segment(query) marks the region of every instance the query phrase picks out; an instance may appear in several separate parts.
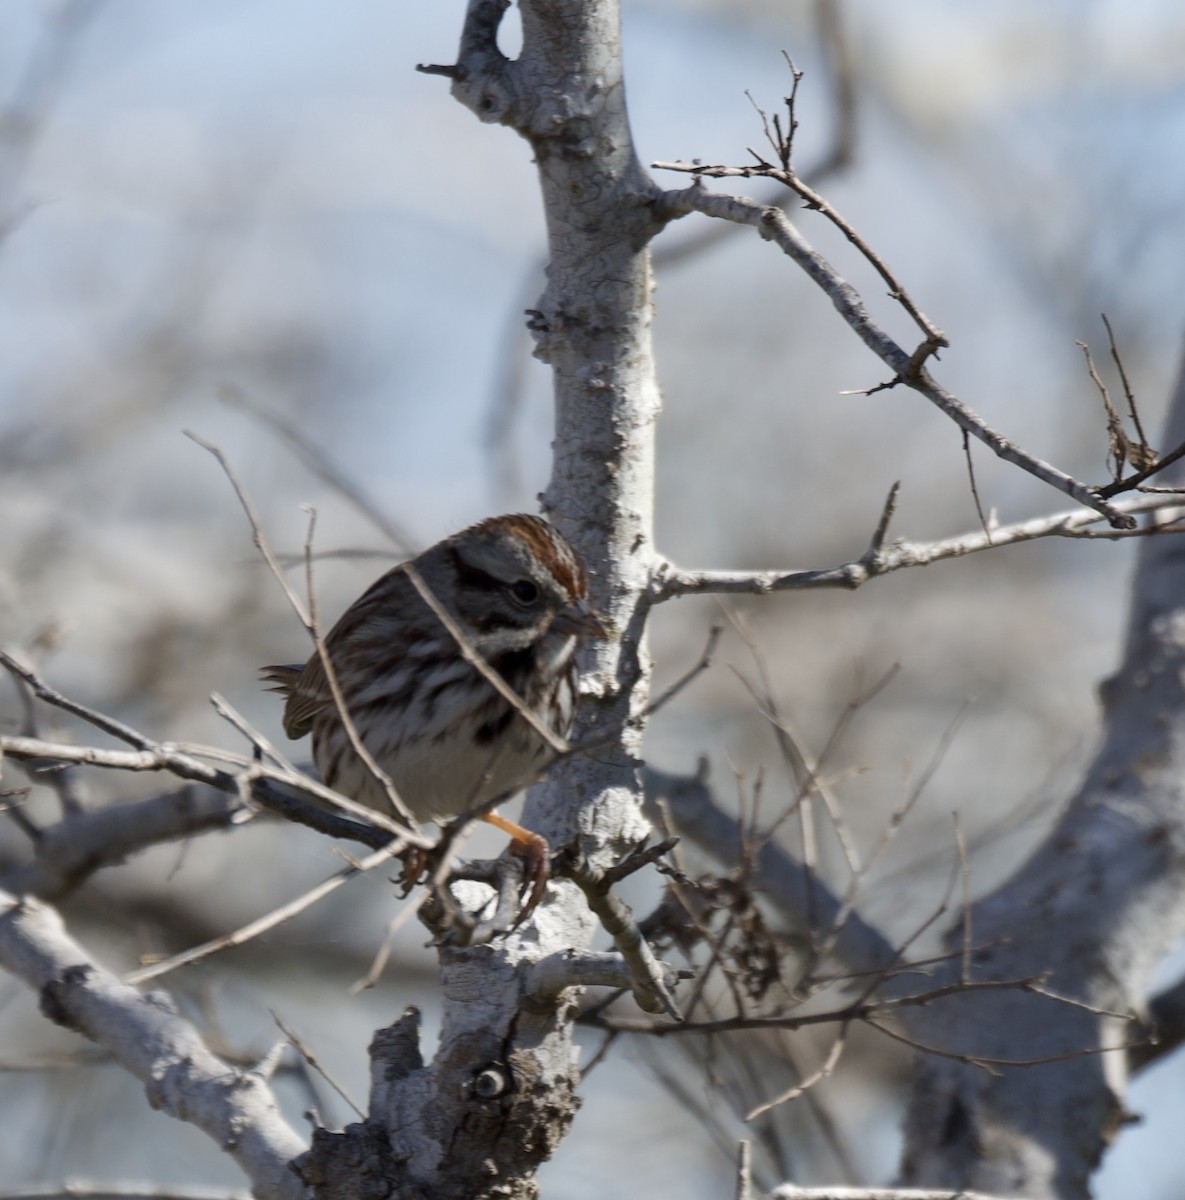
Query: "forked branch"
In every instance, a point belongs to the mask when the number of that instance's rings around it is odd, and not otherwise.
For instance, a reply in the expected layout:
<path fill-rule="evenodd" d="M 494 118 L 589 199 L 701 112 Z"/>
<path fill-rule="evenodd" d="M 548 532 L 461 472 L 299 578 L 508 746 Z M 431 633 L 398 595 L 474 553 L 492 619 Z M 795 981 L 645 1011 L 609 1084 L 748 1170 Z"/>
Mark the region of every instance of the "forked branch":
<path fill-rule="evenodd" d="M 893 372 L 892 378 L 877 389 L 904 383 L 927 398 L 968 434 L 980 440 L 998 455 L 1105 517 L 1117 529 L 1134 528 L 1134 518 L 1110 504 L 1093 489 L 1019 447 L 991 427 L 959 399 L 938 384 L 923 367 L 926 360 L 945 344 L 945 338 L 928 322 L 911 302 L 906 306 L 927 334 L 913 351 L 906 350 L 872 319 L 856 289 L 839 275 L 829 262 L 807 242 L 782 210 L 740 197 L 710 193 L 697 183 L 690 188 L 664 193 L 662 208 L 673 215 L 695 212 L 753 227 L 765 239 L 774 242 L 823 290 L 852 330 Z M 698 178 L 707 175 L 748 175 L 769 173 L 751 168 L 705 167 L 699 164 L 655 163 L 654 167 L 691 173 Z M 893 293 L 898 300 L 906 294 L 898 286 Z"/>

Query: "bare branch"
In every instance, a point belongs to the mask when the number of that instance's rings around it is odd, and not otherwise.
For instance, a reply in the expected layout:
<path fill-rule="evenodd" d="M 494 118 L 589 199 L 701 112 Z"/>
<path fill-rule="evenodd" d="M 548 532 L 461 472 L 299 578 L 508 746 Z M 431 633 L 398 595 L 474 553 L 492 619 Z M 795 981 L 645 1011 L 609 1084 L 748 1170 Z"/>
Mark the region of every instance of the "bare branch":
<path fill-rule="evenodd" d="M 318 1073 L 355 1113 L 361 1119 L 366 1120 L 366 1114 L 337 1080 L 327 1070 L 320 1062 L 304 1040 L 285 1024 L 285 1023 L 273 1009 L 272 1017 L 291 1045 L 310 1067 Z"/>
<path fill-rule="evenodd" d="M 414 554 L 417 543 L 403 528 L 393 521 L 369 498 L 348 473 L 331 461 L 323 447 L 310 441 L 298 426 L 281 413 L 262 404 L 235 385 L 223 385 L 219 390 L 219 396 L 225 403 L 250 415 L 273 430 L 293 448 L 313 473 L 346 499 L 387 537 L 397 551 L 403 554 Z"/>
<path fill-rule="evenodd" d="M 801 1097 L 808 1090 L 829 1076 L 834 1070 L 846 1046 L 849 1025 L 846 1021 L 841 1026 L 829 1052 L 824 1061 L 816 1070 L 805 1077 L 797 1084 L 776 1097 L 753 1108 L 745 1117 L 745 1121 L 751 1121 L 773 1108 Z"/>
<path fill-rule="evenodd" d="M 286 770 L 211 747 L 148 743 L 145 749 L 128 751 L 48 742 L 11 735 L 0 735 L 0 763 L 5 753 L 15 759 L 50 759 L 127 771 L 163 771 L 237 796 L 246 795 L 317 827 L 315 818 L 285 808 L 280 799 L 261 789 L 261 785 L 279 785 L 333 809 L 343 810 L 363 824 L 348 835 L 339 820 L 333 836 L 351 836 L 366 843 L 386 844 L 394 834 L 407 846 L 432 847 L 435 843 L 423 834 L 412 833 L 384 814 L 344 797 L 301 772 Z M 227 771 L 201 761 L 202 756 L 233 764 L 235 771 Z"/>
<path fill-rule="evenodd" d="M 78 717 L 115 738 L 139 749 L 144 749 L 152 744 L 148 739 L 118 720 L 66 697 L 49 686 L 34 672 L 8 653 L 0 648 L 0 665 L 26 685 L 36 697 L 54 707 Z"/>
<path fill-rule="evenodd" d="M 782 1184 L 766 1196 L 763 1200 L 1010 1200 L 1007 1196 L 998 1193 L 988 1194 L 964 1190 L 900 1188 L 894 1187 L 873 1188 L 836 1186 L 810 1187 L 800 1187 L 790 1184 Z M 1010 1199 L 1021 1200 L 1019 1196 Z"/>
<path fill-rule="evenodd" d="M 937 384 L 921 366 L 925 358 L 947 342 L 938 331 L 929 334 L 914 352 L 906 351 L 872 320 L 856 291 L 805 240 L 783 212 L 774 207 L 763 206 L 741 197 L 716 194 L 697 186 L 665 194 L 663 204 L 671 212 L 698 211 L 714 217 L 752 226 L 765 238 L 774 242 L 825 292 L 853 331 L 894 372 L 893 383 L 901 382 L 922 394 L 961 428 L 987 445 L 994 453 L 1100 513 L 1116 528 L 1132 528 L 1135 520 L 1102 498 L 1100 493 L 1018 447 L 989 426 L 965 404 Z M 709 169 L 681 164 L 658 163 L 654 166 L 702 174 Z M 931 326 L 915 306 L 907 305 L 924 331 Z M 720 168 L 727 173 L 743 175 L 750 169 Z"/>
<path fill-rule="evenodd" d="M 702 673 L 711 667 L 715 651 L 723 628 L 718 625 L 712 625 L 709 630 L 708 638 L 704 649 L 698 661 L 671 685 L 656 699 L 649 704 L 639 719 L 647 719 L 673 700 Z"/>
<path fill-rule="evenodd" d="M 1139 414 L 1134 395 L 1110 320 L 1104 312 L 1100 315 L 1108 334 L 1110 351 L 1122 383 L 1130 417 L 1138 439 L 1138 445 L 1146 462 L 1136 464 L 1143 466 L 1147 461 L 1156 461 L 1156 456 L 1145 433 Z"/>
<path fill-rule="evenodd" d="M 439 860 L 431 876 L 415 897 L 409 899 L 405 896 L 403 905 L 391 918 L 385 931 L 383 940 L 373 957 L 367 972 L 350 985 L 349 994 L 355 995 L 375 985 L 386 966 L 396 934 L 431 898 L 446 895 L 442 888 L 444 879 L 450 870 L 451 860 L 450 848 L 458 835 L 447 830 L 440 843 L 431 853 L 439 855 Z"/>
<path fill-rule="evenodd" d="M 120 1064 L 144 1083 L 151 1106 L 197 1126 L 232 1156 L 252 1181 L 254 1195 L 261 1200 L 299 1200 L 305 1190 L 287 1164 L 304 1150 L 303 1142 L 281 1117 L 269 1087 L 261 1078 L 229 1066 L 212 1054 L 191 1025 L 180 1017 L 163 991 L 143 995 L 97 964 L 68 936 L 56 912 L 40 901 L 1 895 L 0 907 L 0 964 L 39 993 L 44 1014 L 106 1047 Z"/>
<path fill-rule="evenodd" d="M 667 797 L 679 832 L 722 861 L 734 863 L 742 843 L 739 822 L 716 805 L 703 771 L 692 777 L 673 776 L 648 767 L 644 773 L 647 810 L 655 815 L 659 800 Z M 758 849 L 753 863 L 754 885 L 791 920 L 801 918 L 806 904 L 822 925 L 834 927 L 843 903 L 817 876 L 807 874 L 800 863 L 774 843 L 766 843 Z M 864 920 L 852 910 L 839 926 L 831 952 L 852 970 L 880 967 L 893 961 L 893 945 L 882 932 Z"/>
<path fill-rule="evenodd" d="M 83 1179 L 72 1178 L 61 1182 L 19 1185 L 14 1188 L 0 1188 L 0 1200 L 253 1200 L 249 1193 L 236 1189 L 144 1183 L 104 1183 Z"/>
<path fill-rule="evenodd" d="M 968 432 L 965 428 L 962 433 L 962 447 L 967 469 L 968 483 L 981 528 L 990 543 L 993 538 L 989 520 L 985 512 L 978 489 Z"/>
<path fill-rule="evenodd" d="M 669 989 L 667 979 L 668 969 L 655 959 L 628 907 L 612 893 L 601 872 L 584 863 L 573 860 L 564 865 L 562 872 L 582 890 L 589 906 L 613 941 L 630 971 L 632 988 L 637 1005 L 647 1012 L 665 1011 L 668 1016 L 678 1022 L 682 1017 Z"/>
<path fill-rule="evenodd" d="M 884 260 L 841 214 L 817 192 L 797 176 L 789 166 L 790 141 L 796 122 L 791 115 L 791 128 L 785 139 L 784 165 L 781 170 L 765 165 L 754 168 L 739 168 L 655 162 L 655 168 L 694 174 L 696 178 L 751 177 L 755 175 L 777 180 L 799 195 L 809 209 L 819 212 L 842 232 L 845 237 L 872 266 L 888 286 L 890 297 L 899 302 L 921 330 L 925 340 L 915 353 L 916 361 L 912 362 L 913 371 L 919 370 L 924 360 L 950 344 L 946 335 L 924 315 Z M 790 63 L 795 79 L 795 91 L 801 75 Z M 786 103 L 793 105 L 794 91 Z"/>
<path fill-rule="evenodd" d="M 406 846 L 400 837 L 386 847 L 357 862 L 352 862 L 318 885 L 289 902 L 238 929 L 164 960 L 134 970 L 125 976 L 125 982 L 132 984 L 142 983 L 207 957 L 222 950 L 241 945 L 285 922 L 316 903 L 354 877 L 388 861 Z"/>
<path fill-rule="evenodd" d="M 843 172 L 853 163 L 857 133 L 857 114 L 854 58 L 836 0 L 819 0 L 815 7 L 819 25 L 820 45 L 826 57 L 831 106 L 834 114 L 830 143 L 817 162 L 803 171 L 800 177 L 816 188 L 832 176 Z M 669 244 L 658 243 L 652 253 L 653 264 L 657 272 L 693 258 L 736 232 L 736 226 L 721 222 L 708 224 L 700 231 Z M 794 192 L 780 187 L 764 202 L 785 209 L 799 199 Z"/>
<path fill-rule="evenodd" d="M 855 1021 L 874 1023 L 874 1018 L 894 1014 L 904 1009 L 926 1007 L 948 997 L 985 992 L 1023 992 L 1042 996 L 1054 1002 L 1067 1003 L 1059 997 L 1043 990 L 1046 974 L 1027 979 L 955 981 L 908 994 L 880 999 L 860 998 L 840 1008 L 808 1013 L 789 1012 L 748 1016 L 739 1015 L 677 1023 L 649 1022 L 637 1019 L 585 1014 L 583 1023 L 619 1033 L 630 1033 L 661 1037 L 712 1034 L 768 1029 L 794 1030 L 821 1025 L 835 1024 L 848 1025 Z M 1062 1055 L 1055 1058 L 1009 1061 L 1008 1065 L 1034 1065 L 1047 1061 L 1060 1061 Z M 1071 1054 L 1101 1053 L 1114 1047 L 1075 1051 Z M 986 1064 L 998 1061 L 985 1057 L 975 1060 Z M 880 1032 L 892 1032 L 877 1024 Z"/>
<path fill-rule="evenodd" d="M 402 820 L 404 827 L 413 831 L 419 829 L 415 818 L 399 795 L 389 775 L 380 767 L 358 733 L 341 691 L 333 664 L 318 630 L 315 593 L 312 587 L 312 535 L 315 522 L 315 511 L 310 510 L 309 531 L 305 549 L 305 560 L 309 583 L 308 604 L 307 608 L 285 576 L 281 565 L 271 550 L 251 499 L 223 451 L 191 431 L 186 431 L 186 436 L 210 453 L 218 462 L 236 494 L 249 522 L 254 543 L 286 596 L 290 605 L 312 640 L 336 709 L 353 750 L 383 790 L 392 809 Z"/>
<path fill-rule="evenodd" d="M 893 1029 L 871 1016 L 866 1020 L 869 1026 L 888 1037 L 924 1054 L 954 1060 L 986 1071 L 990 1074 L 997 1074 L 1001 1068 L 1023 1068 L 1041 1066 L 1064 1062 L 1080 1058 L 1119 1052 L 1128 1052 L 1141 1046 L 1146 1039 L 1137 1037 L 1118 1045 L 1101 1045 L 1083 1046 L 1061 1053 L 1023 1058 L 1018 1058 L 953 1051 L 922 1042 L 913 1036 Z"/>
<path fill-rule="evenodd" d="M 213 830 L 224 829 L 252 817 L 235 796 L 208 788 L 188 787 L 139 801 L 72 815 L 40 832 L 32 861 L 0 873 L 0 887 L 9 892 L 53 900 L 71 891 L 97 870 L 124 862 L 128 857 L 151 846 Z"/>
<path fill-rule="evenodd" d="M 585 951 L 568 950 L 554 952 L 530 965 L 528 988 L 535 996 L 551 998 L 570 987 L 604 987 L 628 990 L 633 989 L 633 972 L 621 954 Z M 669 968 L 664 968 L 664 983 L 670 989 L 682 974 Z"/>
<path fill-rule="evenodd" d="M 862 557 L 837 567 L 817 570 L 745 571 L 683 570 L 666 561 L 656 572 L 650 599 L 656 604 L 683 595 L 722 594 L 756 594 L 815 588 L 854 589 L 876 577 L 903 569 L 924 566 L 992 548 L 1053 536 L 1081 536 L 1082 531 L 1104 519 L 1096 510 L 1077 509 L 997 527 L 987 532 L 981 530 L 931 542 L 894 541 L 887 547 L 871 548 Z M 1177 531 L 1177 523 L 1185 518 L 1185 507 L 1180 500 L 1157 495 L 1142 495 L 1119 503 L 1114 507 L 1124 515 L 1149 513 L 1164 520 L 1145 529 L 1131 531 L 1133 536 L 1144 536 L 1151 532 Z M 1106 537 L 1124 536 L 1124 532 L 1108 531 Z"/>

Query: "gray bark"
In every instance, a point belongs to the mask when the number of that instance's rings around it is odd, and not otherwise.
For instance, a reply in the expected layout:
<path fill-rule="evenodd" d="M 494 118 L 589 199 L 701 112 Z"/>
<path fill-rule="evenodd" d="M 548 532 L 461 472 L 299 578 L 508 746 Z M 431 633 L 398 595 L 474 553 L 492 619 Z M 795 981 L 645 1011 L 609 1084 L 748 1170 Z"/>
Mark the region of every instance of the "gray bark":
<path fill-rule="evenodd" d="M 1142 1015 L 1153 970 L 1185 932 L 1185 549 L 1177 536 L 1147 539 L 1141 546 L 1122 665 L 1103 686 L 1104 729 L 1098 754 L 1056 828 L 1011 880 L 973 907 L 973 979 L 1019 978 L 1049 971 L 1049 990 L 1109 1013 Z M 905 1182 L 1077 1200 L 1089 1195 L 1089 1177 L 1128 1115 L 1124 1107 L 1126 1052 L 1081 1053 L 1137 1039 L 1138 1027 L 1130 1021 L 1018 992 L 993 992 L 951 997 L 912 1019 L 911 1033 L 928 1045 L 972 1057 L 1018 1060 L 1068 1056 L 1046 1065 L 1002 1067 L 996 1075 L 957 1059 L 919 1055 L 907 1125 L 902 1174 Z M 1185 440 L 1185 373 L 1179 382 L 1163 444 L 1171 446 Z"/>
<path fill-rule="evenodd" d="M 104 1045 L 118 1063 L 143 1082 L 150 1106 L 198 1126 L 234 1157 L 250 1179 L 257 1200 L 296 1200 L 305 1192 L 288 1164 L 303 1148 L 302 1141 L 280 1116 L 266 1080 L 256 1073 L 230 1067 L 208 1049 L 192 1026 L 178 1015 L 169 997 L 160 991 L 142 995 L 93 961 L 66 933 L 56 912 L 37 900 L 19 899 L 0 891 L 0 965 L 40 993 L 41 1010 L 48 1018 Z"/>
<path fill-rule="evenodd" d="M 576 738 L 622 730 L 594 756 L 569 759 L 529 796 L 524 821 L 556 847 L 577 846 L 591 869 L 607 867 L 649 831 L 640 811 L 640 723 L 626 724 L 646 703 L 650 670 L 643 631 L 654 559 L 652 545 L 654 426 L 660 408 L 650 343 L 651 282 L 646 244 L 654 229 L 653 188 L 636 160 L 626 114 L 616 2 L 522 3 L 523 49 L 516 61 L 505 59 L 495 41 L 506 0 L 474 0 L 470 3 L 452 90 L 481 120 L 508 124 L 529 141 L 537 163 L 547 219 L 550 259 L 547 288 L 531 321 L 538 356 L 552 367 L 556 401 L 556 458 L 543 507 L 596 571 L 591 598 L 614 635 L 589 650 Z M 372 1044 L 372 1105 L 368 1121 L 339 1135 L 321 1132 L 299 1168 L 320 1196 L 346 1198 L 378 1194 L 407 1197 L 535 1196 L 535 1172 L 563 1137 L 578 1106 L 576 1052 L 572 1036 L 574 987 L 555 988 L 556 954 L 587 948 L 596 926 L 578 889 L 559 881 L 525 930 L 488 946 L 440 948 L 444 1016 L 440 1047 L 430 1064 L 421 1059 L 416 1015 L 407 1014 Z M 545 959 L 552 965 L 545 988 L 531 966 Z M 573 985 L 587 976 L 574 965 Z"/>

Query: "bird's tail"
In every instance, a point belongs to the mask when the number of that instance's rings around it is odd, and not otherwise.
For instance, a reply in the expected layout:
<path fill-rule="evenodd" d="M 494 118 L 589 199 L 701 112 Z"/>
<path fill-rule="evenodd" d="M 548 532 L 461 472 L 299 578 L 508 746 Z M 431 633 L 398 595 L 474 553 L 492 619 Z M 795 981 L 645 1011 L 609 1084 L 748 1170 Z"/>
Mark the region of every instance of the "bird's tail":
<path fill-rule="evenodd" d="M 285 664 L 276 664 L 263 667 L 260 671 L 260 677 L 262 681 L 274 685 L 266 689 L 287 696 L 291 694 L 295 684 L 303 669 L 303 665 Z"/>

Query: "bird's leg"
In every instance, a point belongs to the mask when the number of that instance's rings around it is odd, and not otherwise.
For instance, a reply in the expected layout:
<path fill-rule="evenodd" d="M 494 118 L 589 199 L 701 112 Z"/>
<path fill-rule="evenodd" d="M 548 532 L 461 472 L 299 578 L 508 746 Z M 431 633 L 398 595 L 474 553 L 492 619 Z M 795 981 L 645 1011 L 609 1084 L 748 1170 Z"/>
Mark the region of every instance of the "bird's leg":
<path fill-rule="evenodd" d="M 399 879 L 401 889 L 400 898 L 406 898 L 425 872 L 432 864 L 432 851 L 421 847 L 410 847 L 401 857 L 403 866 Z"/>
<path fill-rule="evenodd" d="M 515 929 L 527 918 L 543 897 L 551 873 L 550 868 L 551 851 L 547 840 L 539 834 L 531 831 L 495 812 L 491 812 L 483 815 L 482 819 L 509 835 L 511 839 L 510 851 L 524 858 L 526 866 L 523 887 L 524 893 L 529 886 L 530 891 L 515 923 Z"/>

